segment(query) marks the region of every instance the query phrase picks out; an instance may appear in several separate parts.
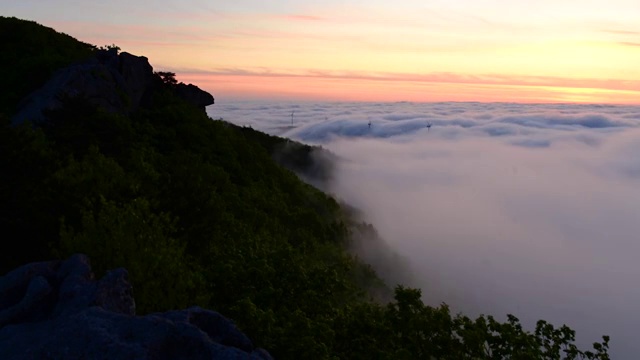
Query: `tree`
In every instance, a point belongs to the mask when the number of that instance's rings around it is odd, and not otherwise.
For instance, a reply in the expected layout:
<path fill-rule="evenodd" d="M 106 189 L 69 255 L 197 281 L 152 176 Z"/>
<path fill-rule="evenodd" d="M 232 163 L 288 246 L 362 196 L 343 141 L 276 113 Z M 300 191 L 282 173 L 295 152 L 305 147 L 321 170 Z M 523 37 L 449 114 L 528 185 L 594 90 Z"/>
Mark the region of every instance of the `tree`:
<path fill-rule="evenodd" d="M 172 72 L 164 72 L 160 71 L 162 72 L 153 72 L 160 77 L 163 83 L 172 86 L 177 85 L 176 74 Z"/>
<path fill-rule="evenodd" d="M 112 45 L 107 45 L 99 47 L 100 50 L 109 51 L 115 51 L 116 53 L 116 54 L 120 52 L 121 50 L 122 49 L 118 46 L 114 44 L 110 44 Z"/>

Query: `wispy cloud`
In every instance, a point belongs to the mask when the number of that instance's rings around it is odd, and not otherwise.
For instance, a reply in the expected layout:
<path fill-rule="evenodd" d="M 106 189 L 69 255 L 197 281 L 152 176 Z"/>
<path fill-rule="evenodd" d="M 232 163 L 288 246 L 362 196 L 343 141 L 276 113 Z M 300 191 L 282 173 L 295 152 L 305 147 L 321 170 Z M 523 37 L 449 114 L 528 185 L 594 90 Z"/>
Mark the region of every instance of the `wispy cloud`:
<path fill-rule="evenodd" d="M 298 14 L 288 14 L 286 15 L 279 15 L 275 17 L 277 18 L 298 21 L 319 21 L 328 20 L 325 18 L 321 17 L 312 15 Z"/>
<path fill-rule="evenodd" d="M 622 30 L 602 30 L 602 32 L 613 34 L 622 35 L 627 35 L 636 36 L 640 35 L 640 31 Z"/>
<path fill-rule="evenodd" d="M 82 21 L 66 21 L 62 22 L 52 22 L 50 25 L 82 40 L 100 45 L 107 40 L 108 43 L 117 42 L 119 45 L 124 44 L 142 44 L 159 46 L 166 45 L 182 46 L 204 44 L 225 37 L 224 35 L 202 26 L 197 25 L 188 25 L 168 27 L 157 25 L 123 24 L 101 23 L 90 23 Z"/>
<path fill-rule="evenodd" d="M 640 42 L 620 42 L 619 44 L 627 46 L 637 47 L 640 46 Z"/>
<path fill-rule="evenodd" d="M 300 77 L 357 80 L 384 81 L 424 83 L 445 83 L 491 85 L 524 86 L 558 87 L 631 91 L 640 91 L 640 80 L 583 78 L 582 79 L 545 76 L 508 75 L 498 74 L 459 74 L 447 72 L 439 72 L 419 74 L 397 73 L 368 73 L 353 71 L 329 71 L 319 70 L 287 71 L 264 69 L 246 69 L 228 68 L 211 71 L 202 71 L 185 69 L 184 73 L 208 75 L 258 76 L 269 77 Z"/>

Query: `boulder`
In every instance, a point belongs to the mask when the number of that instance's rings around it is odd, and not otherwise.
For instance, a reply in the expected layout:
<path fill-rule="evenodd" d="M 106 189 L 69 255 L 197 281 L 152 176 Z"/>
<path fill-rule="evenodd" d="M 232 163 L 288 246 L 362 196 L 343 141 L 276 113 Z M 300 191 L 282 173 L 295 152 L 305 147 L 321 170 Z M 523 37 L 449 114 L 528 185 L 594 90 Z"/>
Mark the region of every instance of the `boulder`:
<path fill-rule="evenodd" d="M 153 69 L 146 57 L 133 55 L 125 52 L 119 53 L 114 49 L 109 50 L 97 50 L 95 56 L 86 61 L 69 66 L 58 71 L 39 89 L 32 93 L 19 104 L 17 113 L 12 119 L 12 124 L 16 125 L 28 120 L 34 123 L 40 123 L 44 121 L 47 110 L 59 109 L 64 98 L 82 97 L 103 110 L 114 113 L 129 114 L 139 108 L 152 106 L 152 94 L 160 83 L 156 79 Z M 214 100 L 212 95 L 191 84 L 187 85 L 181 83 L 175 86 L 175 93 L 186 101 L 204 110 L 205 106 L 213 104 Z"/>
<path fill-rule="evenodd" d="M 214 104 L 214 99 L 212 95 L 207 92 L 202 90 L 195 85 L 189 84 L 180 83 L 176 85 L 176 91 L 177 95 L 186 101 L 204 110 L 206 106 Z"/>
<path fill-rule="evenodd" d="M 63 98 L 68 97 L 83 96 L 93 103 L 108 111 L 122 111 L 125 107 L 123 98 L 119 97 L 116 88 L 123 85 L 121 77 L 115 77 L 108 67 L 100 63 L 95 59 L 83 63 L 73 65 L 57 71 L 45 85 L 31 94 L 19 104 L 18 111 L 11 120 L 14 125 L 27 121 L 40 124 L 45 118 L 44 113 L 48 110 L 59 108 Z"/>
<path fill-rule="evenodd" d="M 123 52 L 118 57 L 118 72 L 122 77 L 126 93 L 132 106 L 131 110 L 134 110 L 142 104 L 145 95 L 149 96 L 150 90 L 153 84 L 153 68 L 149 63 L 147 58 L 142 56 L 135 56 L 125 52 Z"/>
<path fill-rule="evenodd" d="M 198 307 L 143 316 L 136 316 L 132 289 L 125 269 L 117 269 L 109 272 L 99 281 L 95 280 L 87 256 L 75 255 L 64 261 L 54 261 L 29 264 L 21 267 L 0 278 L 0 358 L 5 360 L 16 359 L 145 359 L 272 359 L 268 352 L 255 346 L 231 321 L 218 313 Z"/>

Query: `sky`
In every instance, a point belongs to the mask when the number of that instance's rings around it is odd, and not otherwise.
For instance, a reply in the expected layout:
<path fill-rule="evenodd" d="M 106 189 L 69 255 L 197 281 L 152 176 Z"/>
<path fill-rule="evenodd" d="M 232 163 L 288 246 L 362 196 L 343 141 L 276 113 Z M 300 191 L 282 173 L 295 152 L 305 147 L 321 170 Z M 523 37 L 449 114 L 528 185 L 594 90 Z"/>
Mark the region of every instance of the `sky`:
<path fill-rule="evenodd" d="M 498 0 L 367 0 L 292 1 L 288 0 L 241 0 L 227 1 L 193 0 L 172 1 L 114 0 L 107 1 L 87 0 L 0 0 L 0 14 L 32 20 L 98 46 L 116 44 L 129 53 L 147 56 L 156 70 L 175 71 L 179 80 L 197 85 L 213 94 L 218 101 L 240 100 L 411 101 L 417 102 L 458 101 L 546 103 L 607 103 L 640 104 L 640 12 L 640 2 L 636 0 L 540 0 L 533 2 Z"/>
<path fill-rule="evenodd" d="M 364 239 L 355 249 L 385 278 L 423 289 L 423 300 L 433 306 L 445 302 L 455 311 L 471 316 L 488 313 L 504 321 L 507 314 L 514 314 L 531 330 L 540 318 L 558 326 L 565 324 L 576 330 L 579 347 L 588 348 L 603 335 L 611 335 L 611 359 L 636 360 L 640 349 L 636 334 L 640 318 L 640 241 L 640 106 L 482 103 L 381 103 L 269 102 L 222 103 L 208 108 L 209 116 L 321 146 L 337 156 L 334 178 L 325 188 L 337 198 L 361 210 L 364 220 L 372 224 L 389 246 L 377 248 L 373 239 Z M 402 260 L 388 254 L 390 248 Z"/>

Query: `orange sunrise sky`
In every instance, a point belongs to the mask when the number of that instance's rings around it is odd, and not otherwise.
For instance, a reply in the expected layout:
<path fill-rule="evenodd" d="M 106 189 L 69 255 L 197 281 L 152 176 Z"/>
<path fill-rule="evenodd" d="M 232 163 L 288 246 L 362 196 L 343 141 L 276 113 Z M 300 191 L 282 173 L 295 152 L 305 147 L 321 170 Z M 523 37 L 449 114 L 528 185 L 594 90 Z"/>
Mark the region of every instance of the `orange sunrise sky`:
<path fill-rule="evenodd" d="M 175 71 L 181 81 L 193 83 L 212 93 L 217 101 L 271 99 L 353 101 L 461 101 L 611 103 L 640 104 L 640 0 L 542 0 L 527 2 L 499 0 L 369 1 L 352 0 L 302 1 L 237 0 L 233 1 L 142 1 L 0 0 L 0 14 L 32 20 L 96 45 L 116 44 L 127 52 L 148 57 L 155 70 Z"/>

